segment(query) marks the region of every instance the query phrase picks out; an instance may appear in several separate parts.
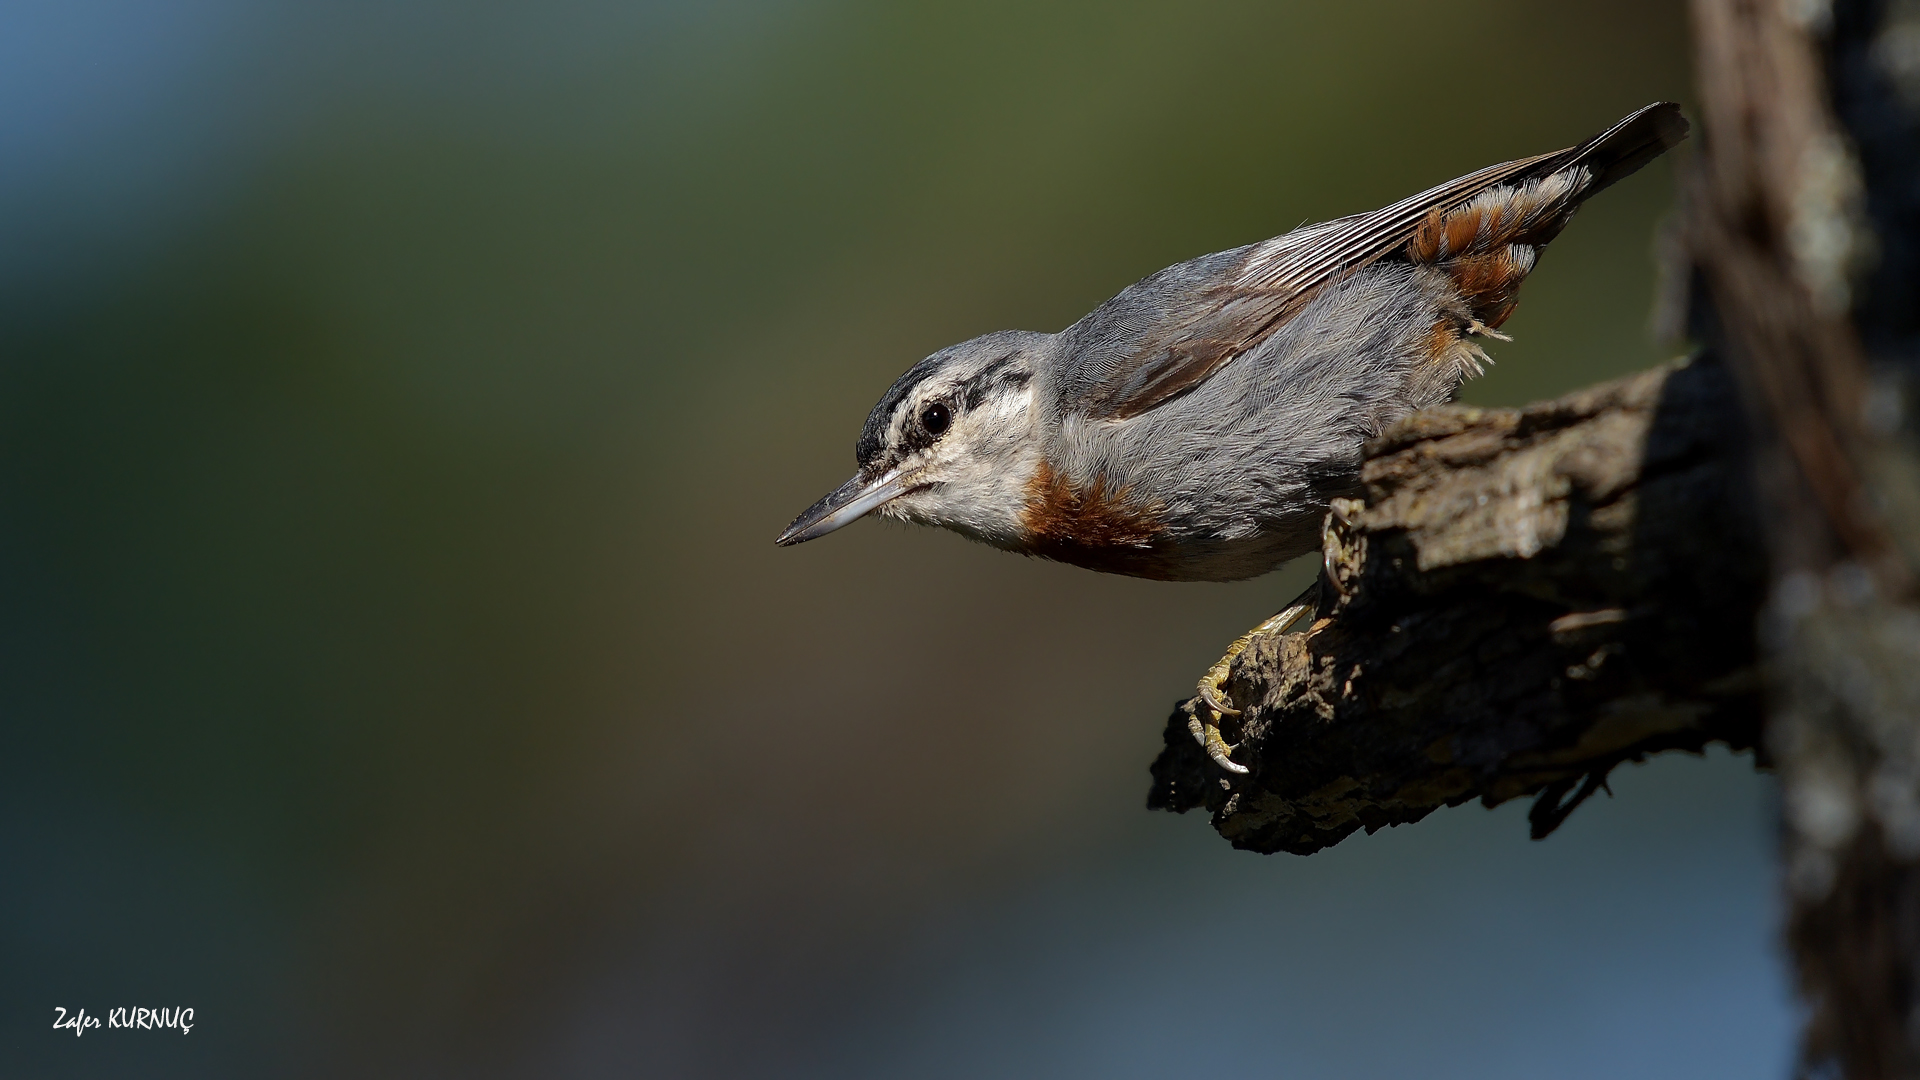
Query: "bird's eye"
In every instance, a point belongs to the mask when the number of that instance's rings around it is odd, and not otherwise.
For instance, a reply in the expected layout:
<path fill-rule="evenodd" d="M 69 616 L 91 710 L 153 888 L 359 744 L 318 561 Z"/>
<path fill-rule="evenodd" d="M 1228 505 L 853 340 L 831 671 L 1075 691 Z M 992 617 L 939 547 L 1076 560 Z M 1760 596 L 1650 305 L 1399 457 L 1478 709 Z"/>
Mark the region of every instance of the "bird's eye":
<path fill-rule="evenodd" d="M 951 421 L 950 411 L 946 405 L 939 403 L 934 403 L 925 407 L 920 415 L 921 424 L 928 433 L 936 437 L 942 434 L 949 428 Z"/>

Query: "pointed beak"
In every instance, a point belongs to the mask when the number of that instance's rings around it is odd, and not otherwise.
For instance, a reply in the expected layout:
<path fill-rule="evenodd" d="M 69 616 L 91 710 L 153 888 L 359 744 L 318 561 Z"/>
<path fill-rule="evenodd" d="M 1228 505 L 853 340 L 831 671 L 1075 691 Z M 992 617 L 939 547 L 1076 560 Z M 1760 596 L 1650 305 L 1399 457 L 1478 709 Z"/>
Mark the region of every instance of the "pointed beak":
<path fill-rule="evenodd" d="M 890 500 L 917 487 L 912 476 L 895 469 L 873 480 L 858 474 L 798 516 L 776 540 L 779 546 L 791 546 L 828 534 L 861 517 Z"/>

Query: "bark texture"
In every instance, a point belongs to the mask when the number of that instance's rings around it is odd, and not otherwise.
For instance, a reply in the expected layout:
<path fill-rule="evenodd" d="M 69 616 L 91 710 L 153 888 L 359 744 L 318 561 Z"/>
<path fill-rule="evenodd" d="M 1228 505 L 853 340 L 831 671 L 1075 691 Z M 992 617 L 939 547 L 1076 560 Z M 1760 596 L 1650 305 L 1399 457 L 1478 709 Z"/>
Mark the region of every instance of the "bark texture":
<path fill-rule="evenodd" d="M 1342 503 L 1328 520 L 1320 608 L 1310 632 L 1256 640 L 1234 665 L 1228 692 L 1244 707 L 1234 758 L 1252 771 L 1235 777 L 1207 760 L 1188 731 L 1187 703 L 1171 717 L 1149 804 L 1167 810 L 1210 809 L 1219 832 L 1240 848 L 1307 854 L 1364 829 L 1415 821 L 1438 807 L 1478 798 L 1490 805 L 1538 792 L 1533 831 L 1543 836 L 1619 762 L 1666 749 L 1699 750 L 1712 741 L 1753 748 L 1760 733 L 1753 625 L 1765 567 L 1750 509 L 1738 406 L 1725 370 L 1708 360 L 1663 368 L 1521 410 L 1444 408 L 1411 416 L 1372 445 L 1362 474 L 1366 497 Z"/>
<path fill-rule="evenodd" d="M 1800 1064 L 1802 1076 L 1920 1077 L 1920 623 L 1914 556 L 1920 549 L 1920 465 L 1911 417 L 1920 328 L 1920 3 L 1858 0 L 1840 3 L 1694 0 L 1701 115 L 1708 135 L 1686 196 L 1687 247 L 1697 271 L 1696 327 L 1727 358 L 1754 422 L 1756 476 L 1768 527 L 1769 582 L 1759 638 L 1767 681 L 1766 745 L 1780 764 L 1788 942 L 1809 1011 Z"/>

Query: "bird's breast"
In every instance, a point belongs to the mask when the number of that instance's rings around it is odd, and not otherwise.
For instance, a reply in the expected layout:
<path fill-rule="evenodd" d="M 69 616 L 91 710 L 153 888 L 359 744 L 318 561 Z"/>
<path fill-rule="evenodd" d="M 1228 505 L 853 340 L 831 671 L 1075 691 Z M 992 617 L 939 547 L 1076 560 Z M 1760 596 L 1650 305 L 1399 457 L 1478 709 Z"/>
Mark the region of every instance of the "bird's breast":
<path fill-rule="evenodd" d="M 1136 497 L 1129 488 L 1112 484 L 1102 478 L 1078 484 L 1043 459 L 1026 485 L 1025 504 L 1021 517 L 1023 550 L 1027 553 L 1100 571 L 1167 580 L 1180 580 L 1181 551 L 1164 519 L 1164 508 Z"/>

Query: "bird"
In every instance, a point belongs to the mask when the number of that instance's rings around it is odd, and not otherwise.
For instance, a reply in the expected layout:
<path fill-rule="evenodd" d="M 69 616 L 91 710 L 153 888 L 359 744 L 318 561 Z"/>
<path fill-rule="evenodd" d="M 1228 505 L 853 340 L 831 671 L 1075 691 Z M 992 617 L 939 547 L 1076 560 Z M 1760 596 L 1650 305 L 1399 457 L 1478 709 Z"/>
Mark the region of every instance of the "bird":
<path fill-rule="evenodd" d="M 1656 101 L 1573 147 L 1482 168 L 1382 208 L 1295 229 L 1284 235 L 1170 266 L 1127 287 L 1061 332 L 997 331 L 936 351 L 895 379 L 870 412 L 855 444 L 856 474 L 799 515 L 776 539 L 784 547 L 819 538 L 869 514 L 946 528 L 995 547 L 1109 573 L 1172 581 L 1233 581 L 1261 575 L 1320 547 L 1322 523 L 1332 500 L 1356 494 L 1364 445 L 1396 420 L 1445 401 L 1491 360 L 1482 342 L 1509 339 L 1501 331 L 1542 251 L 1583 203 L 1684 140 L 1690 128 L 1677 103 Z M 1260 634 L 1285 632 L 1308 609 L 1316 586 L 1235 642 L 1201 682 L 1189 727 L 1220 767 L 1244 774 L 1219 730 L 1221 716 L 1239 715 L 1222 690 L 1231 660 Z"/>

